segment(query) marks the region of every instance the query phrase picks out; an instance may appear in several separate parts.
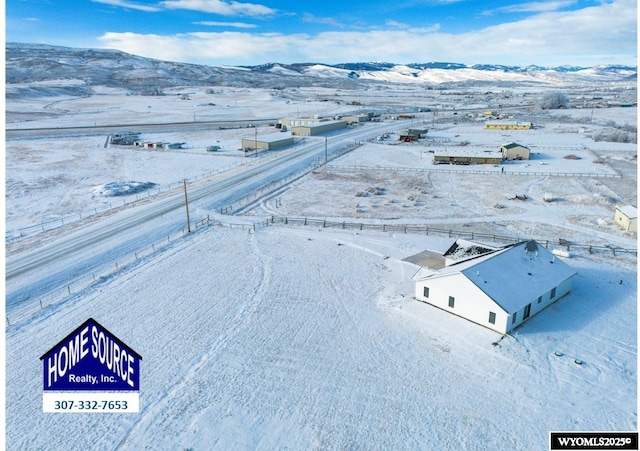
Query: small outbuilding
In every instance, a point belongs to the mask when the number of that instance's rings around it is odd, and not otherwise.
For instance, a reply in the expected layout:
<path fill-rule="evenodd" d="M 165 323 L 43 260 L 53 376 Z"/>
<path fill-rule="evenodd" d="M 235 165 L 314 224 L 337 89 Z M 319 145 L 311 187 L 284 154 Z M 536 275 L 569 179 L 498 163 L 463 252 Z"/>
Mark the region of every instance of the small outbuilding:
<path fill-rule="evenodd" d="M 421 268 L 414 276 L 416 299 L 439 308 L 500 333 L 505 334 L 517 327 L 545 308 L 570 293 L 576 271 L 551 252 L 540 245 L 534 239 L 497 249 L 477 244 L 472 252 L 467 252 L 464 257 L 440 269 Z M 465 254 L 459 245 L 455 251 Z"/>
<path fill-rule="evenodd" d="M 407 132 L 408 135 L 413 135 L 419 138 L 423 138 L 427 136 L 428 130 L 427 128 L 409 128 Z"/>
<path fill-rule="evenodd" d="M 623 206 L 617 206 L 615 210 L 614 218 L 614 222 L 620 227 L 624 230 L 631 232 L 637 233 L 637 208 L 633 206 L 629 205 Z"/>
<path fill-rule="evenodd" d="M 501 146 L 500 151 L 504 160 L 530 160 L 530 149 L 527 147 L 517 143 L 512 142 L 508 144 Z"/>

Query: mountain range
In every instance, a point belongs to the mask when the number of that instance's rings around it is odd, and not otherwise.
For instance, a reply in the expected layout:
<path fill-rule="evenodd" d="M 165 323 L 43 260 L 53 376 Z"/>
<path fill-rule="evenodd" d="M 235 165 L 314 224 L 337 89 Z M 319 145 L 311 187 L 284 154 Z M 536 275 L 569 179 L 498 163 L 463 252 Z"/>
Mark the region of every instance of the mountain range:
<path fill-rule="evenodd" d="M 108 86 L 125 88 L 136 94 L 160 94 L 164 88 L 183 86 L 210 86 L 267 87 L 276 88 L 309 86 L 344 87 L 356 87 L 360 84 L 383 83 L 421 83 L 428 87 L 438 87 L 456 85 L 524 85 L 570 85 L 606 82 L 624 82 L 635 83 L 637 79 L 637 67 L 610 65 L 587 67 L 564 66 L 556 67 L 487 65 L 470 65 L 448 62 L 436 62 L 401 64 L 385 62 L 365 62 L 334 64 L 309 63 L 289 64 L 271 63 L 253 66 L 211 66 L 158 60 L 132 55 L 117 50 L 72 48 L 40 44 L 6 43 L 6 86 L 57 80 L 80 80 L 85 88 L 76 85 L 74 89 L 83 89 L 93 86 Z M 7 96 L 37 92 L 37 87 L 15 87 L 7 92 Z"/>

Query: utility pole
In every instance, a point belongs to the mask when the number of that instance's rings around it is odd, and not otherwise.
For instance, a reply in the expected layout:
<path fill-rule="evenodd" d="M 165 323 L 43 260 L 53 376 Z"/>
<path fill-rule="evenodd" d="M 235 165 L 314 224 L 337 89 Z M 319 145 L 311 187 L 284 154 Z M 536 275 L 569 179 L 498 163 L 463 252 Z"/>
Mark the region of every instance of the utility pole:
<path fill-rule="evenodd" d="M 186 182 L 187 182 L 185 178 L 184 181 L 184 185 L 185 205 L 186 209 L 187 229 L 189 234 L 191 232 L 190 225 L 189 211 L 188 206 L 187 189 Z"/>
<path fill-rule="evenodd" d="M 257 126 L 254 131 L 255 133 L 255 151 L 255 157 L 257 158 L 258 149 L 257 136 Z"/>
<path fill-rule="evenodd" d="M 328 137 L 326 134 L 325 136 L 325 163 L 326 165 L 328 161 L 328 157 L 327 146 Z"/>

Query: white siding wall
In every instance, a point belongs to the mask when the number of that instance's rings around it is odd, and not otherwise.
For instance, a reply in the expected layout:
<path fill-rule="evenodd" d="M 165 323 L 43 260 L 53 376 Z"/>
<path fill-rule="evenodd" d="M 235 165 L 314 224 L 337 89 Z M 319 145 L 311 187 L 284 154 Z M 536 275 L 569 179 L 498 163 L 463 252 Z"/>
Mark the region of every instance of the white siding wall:
<path fill-rule="evenodd" d="M 510 316 L 507 326 L 507 332 L 513 329 L 532 317 L 544 309 L 569 293 L 570 293 L 572 286 L 572 277 L 562 282 L 557 286 L 553 297 L 551 297 L 551 291 L 542 294 L 540 302 L 538 304 L 538 298 L 533 299 L 528 301 L 531 303 L 529 318 L 524 319 L 524 316 L 526 305 L 521 309 L 516 312 L 516 320 L 514 324 L 512 321 L 513 315 Z"/>
<path fill-rule="evenodd" d="M 637 232 L 637 218 L 630 218 L 620 211 L 621 210 L 616 209 L 614 217 L 614 221 L 624 230 L 632 232 Z"/>
<path fill-rule="evenodd" d="M 470 281 L 461 274 L 453 274 L 446 277 L 439 277 L 416 282 L 416 299 L 425 302 L 501 333 L 505 333 L 507 329 L 508 315 L 484 293 Z M 489 312 L 494 312 L 496 316 L 495 324 L 489 323 Z M 454 308 L 449 307 L 449 296 L 454 297 Z M 424 287 L 429 287 L 429 297 L 424 297 Z"/>
<path fill-rule="evenodd" d="M 551 298 L 551 291 L 541 294 L 540 304 L 537 297 L 529 300 L 523 300 L 523 308 L 515 312 L 517 321 L 513 322 L 513 315 L 509 315 L 462 274 L 454 274 L 450 276 L 416 281 L 416 290 L 415 295 L 416 299 L 425 302 L 503 334 L 510 331 L 569 293 L 572 288 L 572 277 L 562 282 L 556 287 L 554 296 Z M 489 312 L 494 312 L 496 316 L 495 324 L 489 323 Z M 528 319 L 524 319 L 526 303 L 531 303 Z M 454 296 L 454 308 L 449 307 L 449 296 Z M 429 297 L 424 297 L 424 287 L 429 287 Z"/>

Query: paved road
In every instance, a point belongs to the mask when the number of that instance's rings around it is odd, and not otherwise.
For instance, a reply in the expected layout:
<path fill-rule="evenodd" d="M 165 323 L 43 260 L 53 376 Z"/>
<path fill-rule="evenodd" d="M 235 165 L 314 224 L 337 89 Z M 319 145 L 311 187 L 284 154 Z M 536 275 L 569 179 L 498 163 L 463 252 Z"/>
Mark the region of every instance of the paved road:
<path fill-rule="evenodd" d="M 145 133 L 168 131 L 174 131 L 179 128 L 182 131 L 190 131 L 217 128 L 221 128 L 249 127 L 250 125 L 263 125 L 271 123 L 275 123 L 278 119 L 260 119 L 256 120 L 231 120 L 196 122 L 158 123 L 128 124 L 99 125 L 89 126 L 66 127 L 24 128 L 10 128 L 5 131 L 6 139 L 11 140 L 26 137 L 30 138 L 39 137 L 54 137 L 98 135 L 104 135 L 113 133 L 124 130 L 128 130 Z"/>
<path fill-rule="evenodd" d="M 80 226 L 39 247 L 6 258 L 6 303 L 7 307 L 38 296 L 54 289 L 67 286 L 72 280 L 89 275 L 107 262 L 111 264 L 124 256 L 128 256 L 185 228 L 184 193 L 178 193 L 170 197 L 120 212 L 103 220 Z M 260 189 L 275 180 L 279 180 L 310 167 L 315 163 L 324 159 L 325 140 L 310 140 L 308 145 L 279 153 L 270 158 L 257 160 L 251 164 L 241 166 L 219 176 L 211 182 L 190 188 L 188 195 L 190 205 L 197 204 L 199 209 L 209 211 L 217 209 Z M 343 147 L 347 142 L 360 141 L 398 127 L 398 124 L 372 124 L 331 135 L 329 153 Z"/>

